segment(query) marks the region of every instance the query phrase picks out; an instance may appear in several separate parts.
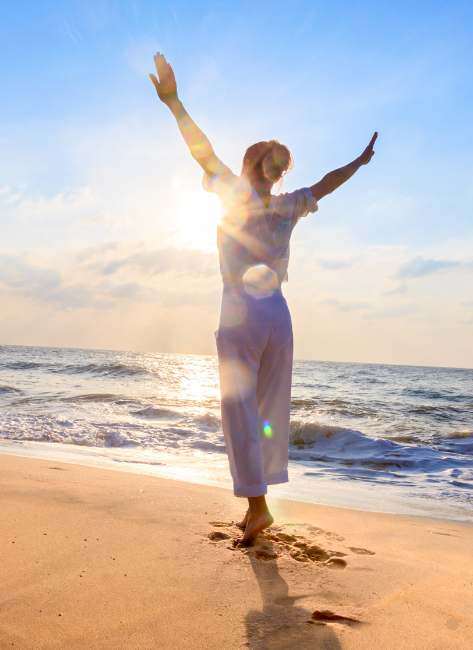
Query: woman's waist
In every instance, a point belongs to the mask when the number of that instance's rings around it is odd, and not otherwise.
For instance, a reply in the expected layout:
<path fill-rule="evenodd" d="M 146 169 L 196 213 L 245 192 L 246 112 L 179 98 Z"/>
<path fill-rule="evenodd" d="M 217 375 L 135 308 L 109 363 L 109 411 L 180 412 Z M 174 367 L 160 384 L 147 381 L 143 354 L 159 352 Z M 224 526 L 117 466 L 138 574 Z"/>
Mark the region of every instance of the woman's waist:
<path fill-rule="evenodd" d="M 284 297 L 283 294 L 281 284 L 267 286 L 263 284 L 245 282 L 236 280 L 223 279 L 222 290 L 224 294 L 234 294 L 245 298 L 262 297 L 260 298 L 269 297 Z"/>
<path fill-rule="evenodd" d="M 224 282 L 222 289 L 222 306 L 226 305 L 231 306 L 231 305 L 248 304 L 255 307 L 259 305 L 263 306 L 269 303 L 280 303 L 285 306 L 287 306 L 286 300 L 282 292 L 281 286 L 269 288 L 251 286 L 246 284 L 236 284 Z"/>
<path fill-rule="evenodd" d="M 219 324 L 220 328 L 229 328 L 233 330 L 242 327 L 251 327 L 255 326 L 262 327 L 277 327 L 278 323 L 287 323 L 291 321 L 290 311 L 280 287 L 276 288 L 270 292 L 250 292 L 247 287 L 223 285 Z"/>

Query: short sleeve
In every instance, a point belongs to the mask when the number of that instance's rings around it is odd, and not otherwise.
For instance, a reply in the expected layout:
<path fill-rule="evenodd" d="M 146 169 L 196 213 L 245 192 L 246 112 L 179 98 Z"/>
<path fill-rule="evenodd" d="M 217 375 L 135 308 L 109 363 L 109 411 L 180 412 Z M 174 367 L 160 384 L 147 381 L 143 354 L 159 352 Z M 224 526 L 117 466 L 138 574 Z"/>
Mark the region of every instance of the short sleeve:
<path fill-rule="evenodd" d="M 215 173 L 211 174 L 205 171 L 202 181 L 203 187 L 206 191 L 216 193 L 220 198 L 224 204 L 232 204 L 244 200 L 248 195 L 248 190 L 247 185 L 240 176 L 237 176 L 225 165 L 221 162 Z"/>
<path fill-rule="evenodd" d="M 300 218 L 306 216 L 310 213 L 315 213 L 318 209 L 318 204 L 309 187 L 304 187 L 293 192 L 279 195 L 284 211 L 286 217 L 295 222 Z"/>
<path fill-rule="evenodd" d="M 235 176 L 231 170 L 227 166 L 222 163 L 221 162 L 216 170 L 213 174 L 205 171 L 202 181 L 203 188 L 207 191 L 219 194 L 223 192 L 234 182 Z"/>

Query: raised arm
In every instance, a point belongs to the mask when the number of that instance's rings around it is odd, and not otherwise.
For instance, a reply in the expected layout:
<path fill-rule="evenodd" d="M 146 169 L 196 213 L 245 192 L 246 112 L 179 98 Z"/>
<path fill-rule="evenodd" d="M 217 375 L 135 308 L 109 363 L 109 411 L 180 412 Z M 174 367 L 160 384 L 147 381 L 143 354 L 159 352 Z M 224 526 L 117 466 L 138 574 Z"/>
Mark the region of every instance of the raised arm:
<path fill-rule="evenodd" d="M 161 101 L 170 109 L 176 120 L 181 133 L 193 157 L 207 174 L 213 175 L 222 168 L 223 164 L 216 155 L 210 142 L 207 137 L 195 123 L 186 111 L 177 94 L 177 86 L 173 69 L 162 54 L 158 52 L 154 57 L 155 66 L 157 75 L 149 74 L 151 80 Z"/>
<path fill-rule="evenodd" d="M 310 187 L 311 192 L 316 200 L 319 200 L 336 189 L 344 183 L 363 165 L 369 163 L 374 153 L 373 147 L 379 133 L 375 132 L 372 137 L 368 145 L 359 157 L 354 160 L 350 163 L 327 174 L 317 183 Z"/>

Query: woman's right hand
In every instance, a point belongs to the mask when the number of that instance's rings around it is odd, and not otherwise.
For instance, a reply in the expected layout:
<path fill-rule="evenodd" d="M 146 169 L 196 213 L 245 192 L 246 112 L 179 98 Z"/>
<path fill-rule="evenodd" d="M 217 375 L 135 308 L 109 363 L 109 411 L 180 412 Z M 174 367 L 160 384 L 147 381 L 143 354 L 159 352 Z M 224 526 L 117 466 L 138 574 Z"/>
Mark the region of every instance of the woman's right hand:
<path fill-rule="evenodd" d="M 167 104 L 173 99 L 177 97 L 177 86 L 173 69 L 160 52 L 157 52 L 154 57 L 154 61 L 157 75 L 150 73 L 149 77 L 152 82 L 161 101 Z"/>
<path fill-rule="evenodd" d="M 369 143 L 358 159 L 360 164 L 361 165 L 365 165 L 369 163 L 374 154 L 374 150 L 373 148 L 375 143 L 378 136 L 378 132 L 374 132 L 374 133 Z"/>

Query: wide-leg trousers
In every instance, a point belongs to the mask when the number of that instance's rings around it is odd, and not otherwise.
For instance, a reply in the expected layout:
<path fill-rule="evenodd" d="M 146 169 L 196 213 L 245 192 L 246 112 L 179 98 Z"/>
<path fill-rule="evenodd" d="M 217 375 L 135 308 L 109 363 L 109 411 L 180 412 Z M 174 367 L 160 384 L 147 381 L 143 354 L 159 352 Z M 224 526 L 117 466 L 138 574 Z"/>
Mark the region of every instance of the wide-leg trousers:
<path fill-rule="evenodd" d="M 288 482 L 288 450 L 292 369 L 293 361 L 293 336 L 291 318 L 285 298 L 279 288 L 267 297 L 255 297 L 238 288 L 224 287 L 223 291 L 219 327 L 215 333 L 219 365 L 222 426 L 235 495 L 242 497 L 259 496 L 267 493 L 267 485 Z"/>

